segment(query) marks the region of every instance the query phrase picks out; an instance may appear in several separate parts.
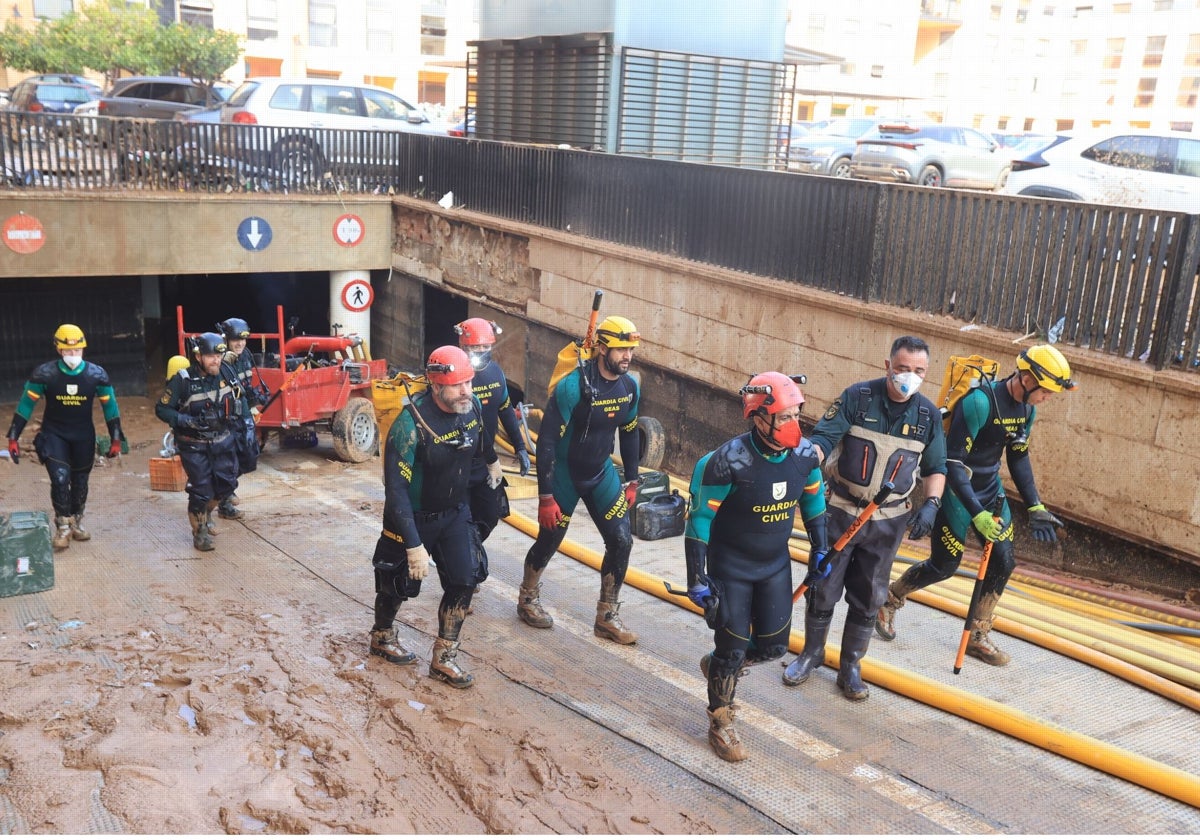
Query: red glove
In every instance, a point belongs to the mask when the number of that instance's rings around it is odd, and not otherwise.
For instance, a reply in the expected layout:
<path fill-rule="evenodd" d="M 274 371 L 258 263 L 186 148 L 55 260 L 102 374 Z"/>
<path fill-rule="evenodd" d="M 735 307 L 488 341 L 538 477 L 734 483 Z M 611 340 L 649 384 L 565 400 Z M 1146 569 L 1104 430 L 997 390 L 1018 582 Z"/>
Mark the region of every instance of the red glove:
<path fill-rule="evenodd" d="M 118 440 L 112 440 L 107 454 L 107 458 L 111 459 L 119 456 L 121 452 L 121 442 Z"/>
<path fill-rule="evenodd" d="M 8 452 L 14 464 L 19 464 L 20 456 L 20 452 L 18 440 L 11 437 L 8 441 Z"/>
<path fill-rule="evenodd" d="M 538 510 L 538 518 L 539 526 L 547 530 L 552 530 L 558 527 L 563 515 L 561 509 L 553 495 L 543 495 L 539 497 Z"/>
<path fill-rule="evenodd" d="M 632 510 L 636 500 L 639 483 L 637 479 L 624 484 L 624 492 L 629 509 Z"/>

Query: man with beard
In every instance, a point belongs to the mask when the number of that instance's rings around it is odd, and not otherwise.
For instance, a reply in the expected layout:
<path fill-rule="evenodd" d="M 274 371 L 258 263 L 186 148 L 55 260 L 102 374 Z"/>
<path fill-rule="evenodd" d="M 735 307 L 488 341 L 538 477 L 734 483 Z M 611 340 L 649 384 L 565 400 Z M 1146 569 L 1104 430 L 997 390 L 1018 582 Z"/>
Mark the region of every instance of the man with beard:
<path fill-rule="evenodd" d="M 412 664 L 417 658 L 399 643 L 393 621 L 402 602 L 418 595 L 432 559 L 444 592 L 438 610 L 438 636 L 432 647 L 429 675 L 462 690 L 471 686 L 475 678 L 456 662 L 461 627 L 469 610 L 475 586 L 487 577 L 479 534 L 472 521 L 468 498 L 468 486 L 473 458 L 483 458 L 493 491 L 500 485 L 500 470 L 492 440 L 484 431 L 482 408 L 472 392 L 473 369 L 466 353 L 456 346 L 442 346 L 432 352 L 425 367 L 429 388 L 414 396 L 389 429 L 384 454 L 385 505 L 382 530 L 373 557 L 376 590 L 375 621 L 370 636 L 370 653 L 396 664 Z"/>
<path fill-rule="evenodd" d="M 523 622 L 536 628 L 551 628 L 554 620 L 540 603 L 541 575 L 563 541 L 578 502 L 582 499 L 605 544 L 594 630 L 595 635 L 621 644 L 634 644 L 639 636 L 624 626 L 620 618 L 618 597 L 628 566 L 632 542 L 629 512 L 637 494 L 640 441 L 637 428 L 639 388 L 627 371 L 641 338 L 634 324 L 626 318 L 611 315 L 597 326 L 595 356 L 556 382 L 542 420 L 537 445 L 539 503 L 537 539 L 526 555 L 517 611 Z M 611 458 L 616 434 L 619 438 L 625 483 L 620 482 Z"/>
<path fill-rule="evenodd" d="M 87 345 L 83 331 L 75 324 L 61 324 L 54 334 L 54 344 L 60 359 L 42 364 L 33 371 L 24 387 L 8 432 L 8 453 L 14 464 L 20 461 L 19 438 L 37 403 L 45 398 L 42 426 L 34 440 L 34 447 L 49 476 L 55 527 L 52 543 L 55 550 L 67 550 L 71 540 L 84 541 L 91 537 L 81 524 L 88 495 L 88 481 L 96 455 L 96 435 L 93 417 L 93 402 L 99 401 L 108 427 L 110 443 L 106 456 L 113 459 L 120 454 L 122 437 L 119 409 L 108 375 L 102 367 L 83 360 L 83 351 Z"/>

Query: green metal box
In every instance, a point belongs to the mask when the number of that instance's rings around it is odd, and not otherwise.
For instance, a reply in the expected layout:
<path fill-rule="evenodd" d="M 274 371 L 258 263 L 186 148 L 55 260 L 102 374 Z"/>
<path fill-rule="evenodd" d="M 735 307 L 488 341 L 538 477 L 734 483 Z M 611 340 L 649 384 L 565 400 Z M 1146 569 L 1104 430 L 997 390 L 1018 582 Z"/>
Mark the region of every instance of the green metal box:
<path fill-rule="evenodd" d="M 6 597 L 27 594 L 51 589 L 54 585 L 54 573 L 53 550 L 51 545 L 49 516 L 41 511 L 0 514 L 0 597 Z"/>

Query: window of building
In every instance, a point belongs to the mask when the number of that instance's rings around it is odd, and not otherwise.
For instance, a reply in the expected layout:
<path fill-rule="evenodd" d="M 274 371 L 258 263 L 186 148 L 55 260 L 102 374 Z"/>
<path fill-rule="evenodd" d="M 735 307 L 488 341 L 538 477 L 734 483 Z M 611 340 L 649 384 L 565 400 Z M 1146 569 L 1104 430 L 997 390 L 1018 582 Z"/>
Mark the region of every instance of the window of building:
<path fill-rule="evenodd" d="M 1019 0 L 1019 6 L 1016 12 L 1016 22 L 1021 23 L 1027 21 L 1029 10 L 1031 4 L 1031 0 Z"/>
<path fill-rule="evenodd" d="M 1074 119 L 1058 119 L 1056 122 L 1056 131 L 1060 132 L 1072 130 L 1074 127 Z"/>
<path fill-rule="evenodd" d="M 278 13 L 277 0 L 247 0 L 247 36 L 250 41 L 263 41 L 278 38 Z"/>
<path fill-rule="evenodd" d="M 841 75 L 854 75 L 856 71 L 856 64 L 851 62 L 844 62 L 840 64 L 839 69 Z"/>
<path fill-rule="evenodd" d="M 446 19 L 444 15 L 433 15 L 423 13 L 421 17 L 421 54 L 429 56 L 445 56 L 446 26 Z"/>
<path fill-rule="evenodd" d="M 1094 11 L 1094 7 L 1091 5 L 1080 5 L 1075 7 L 1073 17 L 1077 18 L 1090 17 Z"/>
<path fill-rule="evenodd" d="M 1131 13 L 1132 7 L 1132 3 L 1126 2 L 1113 3 L 1113 14 L 1127 14 Z"/>
<path fill-rule="evenodd" d="M 814 13 L 809 15 L 807 24 L 807 28 L 809 33 L 819 34 L 824 33 L 826 26 L 826 18 L 824 14 L 818 14 Z"/>
<path fill-rule="evenodd" d="M 1106 40 L 1106 52 L 1103 64 L 1104 69 L 1118 69 L 1121 67 L 1124 44 L 1124 38 L 1110 38 Z"/>
<path fill-rule="evenodd" d="M 214 29 L 213 16 L 213 5 L 211 0 L 186 0 L 179 5 L 179 18 L 181 23 L 204 27 L 210 29 Z"/>
<path fill-rule="evenodd" d="M 1049 39 L 1038 38 L 1036 42 L 1035 47 L 1035 56 L 1041 58 L 1047 57 L 1049 55 L 1050 47 L 1050 43 Z"/>
<path fill-rule="evenodd" d="M 1140 78 L 1138 84 L 1138 92 L 1134 100 L 1134 107 L 1141 108 L 1145 108 L 1152 107 L 1154 101 L 1157 84 L 1157 78 Z"/>
<path fill-rule="evenodd" d="M 884 66 L 879 64 L 875 65 L 872 65 L 870 73 L 871 77 L 876 78 L 882 78 L 884 75 Z"/>
<path fill-rule="evenodd" d="M 997 118 L 997 127 L 999 130 L 1003 130 L 1007 129 L 1010 117 L 1006 116 L 1002 116 Z"/>
<path fill-rule="evenodd" d="M 1153 7 L 1153 11 L 1171 11 L 1174 7 L 1174 0 L 1154 0 Z"/>
<path fill-rule="evenodd" d="M 1179 131 L 1192 132 L 1194 123 L 1190 121 L 1173 121 L 1169 124 L 1172 131 Z M 1200 149 L 1196 149 L 1196 153 L 1200 153 Z M 1196 141 L 1185 141 L 1189 143 L 1193 143 Z M 1194 174 L 1200 175 L 1200 171 Z"/>
<path fill-rule="evenodd" d="M 1200 77 L 1183 77 L 1180 82 L 1176 104 L 1180 107 L 1191 108 L 1196 107 L 1200 90 Z"/>
<path fill-rule="evenodd" d="M 994 21 L 1000 21 L 1002 14 L 1002 6 L 998 4 L 992 4 L 990 8 L 990 19 Z"/>
<path fill-rule="evenodd" d="M 282 59 L 278 58 L 247 56 L 244 59 L 245 76 L 250 77 L 277 77 L 281 76 Z"/>
<path fill-rule="evenodd" d="M 1166 36 L 1148 36 L 1146 40 L 1146 44 L 1143 62 L 1143 67 L 1159 67 L 1162 63 L 1162 58 L 1166 40 Z"/>
<path fill-rule="evenodd" d="M 309 0 L 309 44 L 313 47 L 337 47 L 337 26 L 336 3 L 332 0 Z"/>
<path fill-rule="evenodd" d="M 390 53 L 394 51 L 395 15 L 393 3 L 389 0 L 367 0 L 366 13 L 367 50 L 375 52 Z"/>
<path fill-rule="evenodd" d="M 1023 132 L 1031 132 L 1033 128 L 1035 122 L 1034 118 L 1026 117 L 1023 123 Z"/>
<path fill-rule="evenodd" d="M 1072 55 L 1075 57 L 1082 57 L 1086 56 L 1088 43 L 1086 39 L 1078 39 L 1071 42 Z"/>
<path fill-rule="evenodd" d="M 831 106 L 831 117 L 840 117 L 847 116 L 849 112 L 849 105 L 845 104 L 835 104 Z"/>
<path fill-rule="evenodd" d="M 40 19 L 58 19 L 73 11 L 73 4 L 72 0 L 34 0 L 33 5 L 33 13 L 35 18 Z M 14 4 L 14 9 L 18 8 Z"/>
<path fill-rule="evenodd" d="M 1043 15 L 1047 17 L 1053 17 L 1056 10 L 1054 6 L 1048 5 L 1043 8 Z"/>
<path fill-rule="evenodd" d="M 1184 60 L 1184 64 L 1191 67 L 1200 66 L 1200 34 L 1190 34 Z"/>
<path fill-rule="evenodd" d="M 418 71 L 418 88 L 417 95 L 419 103 L 446 104 L 446 84 L 447 74 L 442 72 Z"/>

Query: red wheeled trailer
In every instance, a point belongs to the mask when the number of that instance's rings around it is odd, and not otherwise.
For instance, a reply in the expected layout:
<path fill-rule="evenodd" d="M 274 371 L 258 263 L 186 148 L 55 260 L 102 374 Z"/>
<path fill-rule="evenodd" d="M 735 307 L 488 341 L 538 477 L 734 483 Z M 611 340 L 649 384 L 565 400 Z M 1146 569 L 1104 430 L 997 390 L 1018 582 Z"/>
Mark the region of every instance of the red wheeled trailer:
<path fill-rule="evenodd" d="M 285 333 L 283 307 L 277 308 L 277 333 L 251 333 L 247 346 L 255 353 L 254 341 L 258 341 L 263 364 L 256 367 L 253 376 L 254 386 L 265 386 L 270 396 L 257 421 L 258 438 L 265 449 L 272 430 L 283 436 L 303 427 L 330 432 L 335 453 L 342 460 L 357 463 L 368 460 L 378 451 L 380 438 L 374 405 L 370 398 L 372 381 L 388 378 L 386 360 L 371 359 L 365 342 L 357 334 L 324 336 L 298 335 L 287 338 Z M 184 329 L 183 310 L 182 305 L 176 309 L 179 353 L 191 359 L 185 339 L 201 334 Z M 272 354 L 267 346 L 271 342 L 276 350 Z"/>

